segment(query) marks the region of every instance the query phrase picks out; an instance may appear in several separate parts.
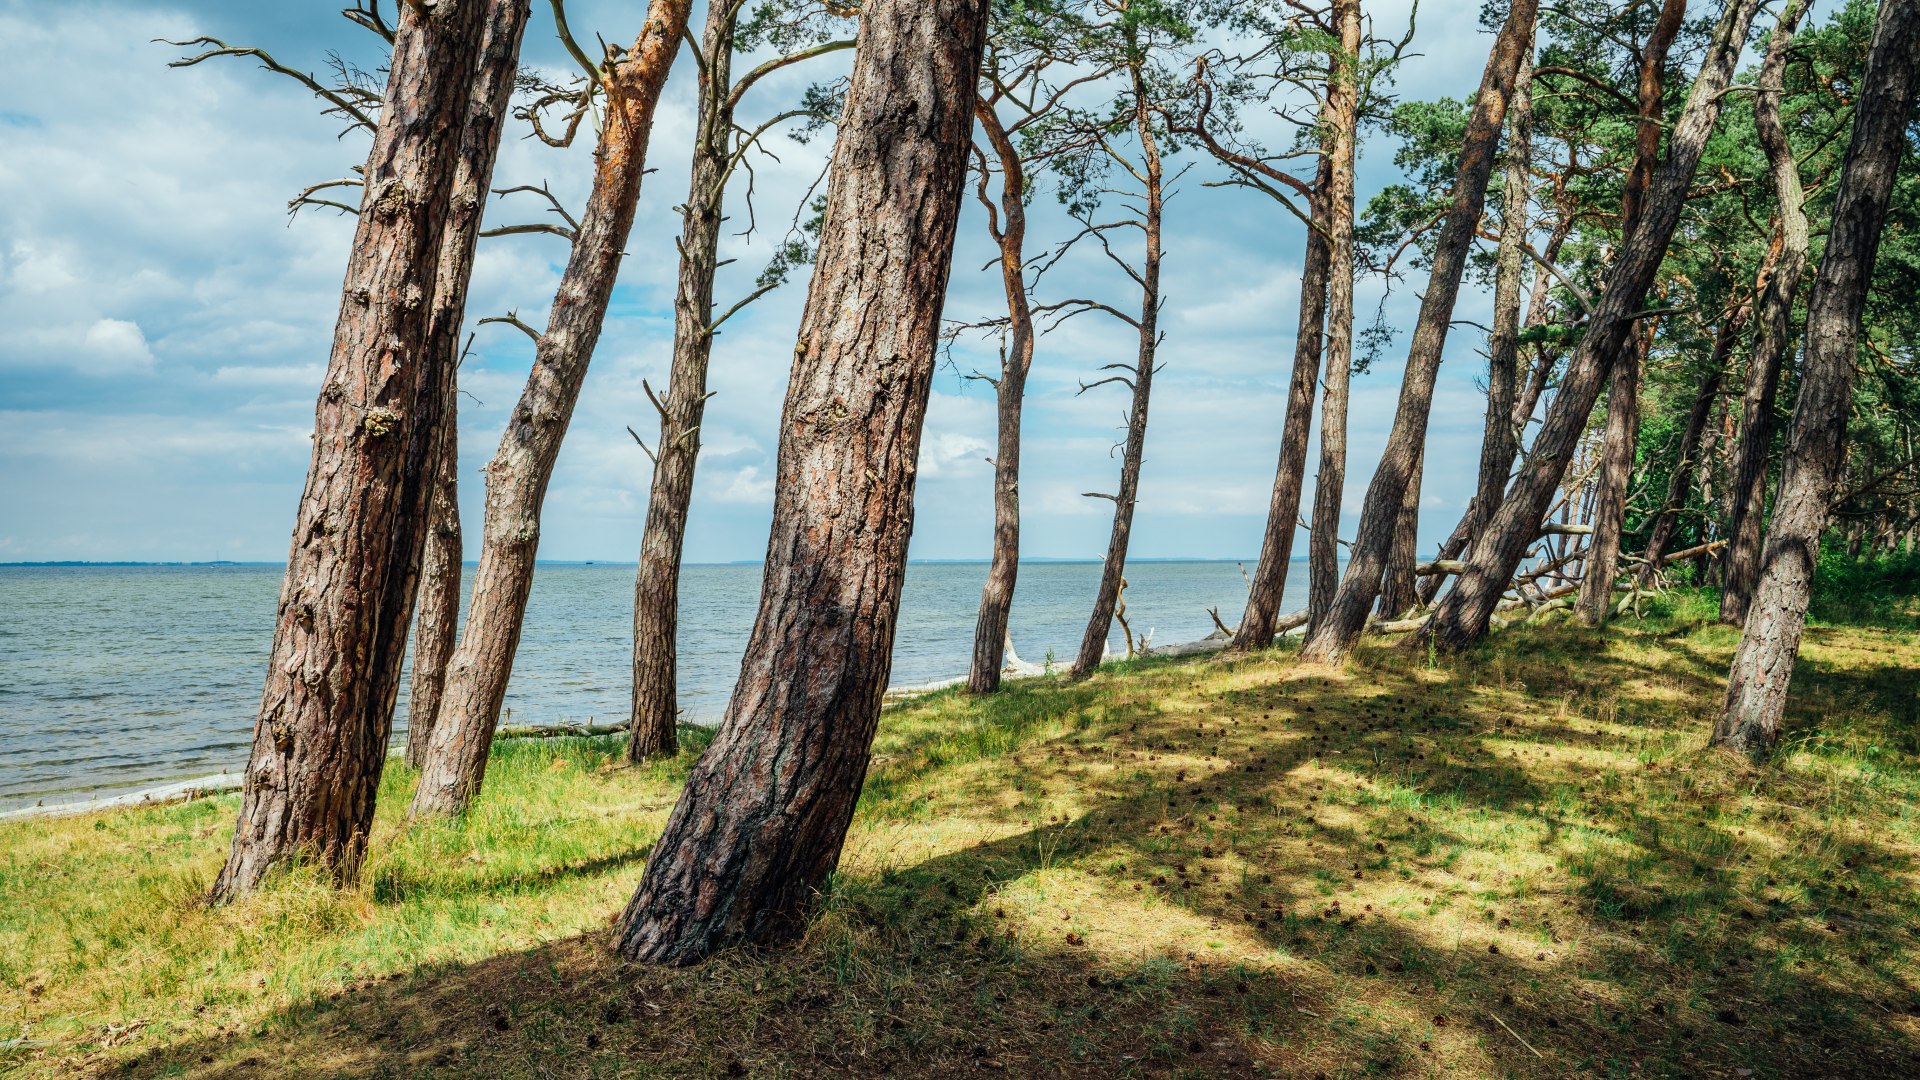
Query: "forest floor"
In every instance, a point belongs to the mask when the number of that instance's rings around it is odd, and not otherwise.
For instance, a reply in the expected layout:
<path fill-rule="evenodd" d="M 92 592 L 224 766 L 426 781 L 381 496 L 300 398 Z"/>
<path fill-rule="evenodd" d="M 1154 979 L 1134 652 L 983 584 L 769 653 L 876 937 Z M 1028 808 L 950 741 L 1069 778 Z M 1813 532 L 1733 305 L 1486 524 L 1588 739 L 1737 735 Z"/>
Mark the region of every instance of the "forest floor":
<path fill-rule="evenodd" d="M 225 911 L 200 904 L 230 839 L 235 796 L 64 820 L 0 824 L 0 1072 L 153 1076 L 355 1075 L 884 1077 L 1604 1076 L 1920 1077 L 1920 604 L 1816 618 L 1796 677 L 1787 743 L 1765 770 L 1705 747 L 1736 633 L 1711 623 L 1711 597 L 1674 593 L 1603 633 L 1556 625 L 1510 631 L 1470 655 L 1435 663 L 1378 646 L 1341 671 L 1298 665 L 1290 656 L 1121 664 L 1084 683 L 1026 680 L 985 701 L 945 692 L 888 711 L 840 872 L 803 941 L 784 949 L 730 951 L 692 970 L 627 966 L 607 951 L 607 927 L 629 895 L 694 751 L 652 768 L 623 768 L 615 739 L 514 740 L 498 747 L 479 806 L 458 824 L 402 829 L 410 771 L 390 768 L 363 885 L 342 894 L 298 876 Z"/>

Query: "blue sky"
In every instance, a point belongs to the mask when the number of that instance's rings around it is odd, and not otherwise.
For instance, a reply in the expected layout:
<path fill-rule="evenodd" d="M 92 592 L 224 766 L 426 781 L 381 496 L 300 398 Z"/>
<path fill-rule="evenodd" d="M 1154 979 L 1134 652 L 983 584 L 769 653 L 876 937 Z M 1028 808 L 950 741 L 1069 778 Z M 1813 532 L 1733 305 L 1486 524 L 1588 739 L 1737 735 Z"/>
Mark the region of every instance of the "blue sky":
<path fill-rule="evenodd" d="M 325 362 L 352 221 L 320 212 L 287 221 L 285 201 L 305 184 L 345 174 L 366 152 L 293 84 L 236 59 L 169 71 L 177 51 L 149 40 L 206 35 L 267 48 L 293 67 L 322 68 L 330 49 L 375 64 L 374 39 L 337 17 L 335 4 L 261 4 L 216 0 L 39 5 L 0 0 L 0 377 L 0 560 L 282 560 L 308 458 L 313 402 Z M 1132 552 L 1137 557 L 1254 557 L 1259 549 L 1292 355 L 1302 228 L 1261 194 L 1201 186 L 1221 171 L 1200 159 L 1168 208 L 1162 350 Z M 631 561 L 643 526 L 649 464 L 624 429 L 654 427 L 641 382 L 665 383 L 678 202 L 684 198 L 693 86 L 683 56 L 659 113 L 641 211 L 609 320 L 547 500 L 541 558 Z M 1126 391 L 1113 386 L 1076 396 L 1079 380 L 1132 348 L 1117 329 L 1081 318 L 1041 340 L 1029 391 L 1023 479 L 1024 545 L 1029 556 L 1098 558 L 1105 544 L 1111 505 L 1079 494 L 1112 488 Z M 765 550 L 777 419 L 805 282 L 801 279 L 730 321 L 718 342 L 688 552 L 690 561 L 757 559 Z M 992 390 L 959 374 L 995 362 L 988 349 L 961 347 L 937 380 L 924 437 L 914 558 L 978 558 L 991 550 Z M 1473 485 L 1481 419 L 1481 333 L 1460 325 L 1450 339 L 1430 435 L 1421 535 L 1424 552 L 1449 531 Z M 509 328 L 483 328 L 462 377 L 461 473 L 470 558 L 476 556 L 482 474 L 531 358 L 527 340 Z M 757 235 L 729 238 L 722 304 L 749 288 L 829 147 L 775 141 L 779 159 L 756 162 Z M 470 317 L 513 310 L 538 325 L 567 251 L 557 237 L 509 237 L 485 242 L 474 279 Z M 1464 93 L 1476 82 L 1490 42 L 1460 4 L 1452 19 L 1428 6 L 1398 89 L 1411 98 Z M 1354 386 L 1346 533 L 1390 424 L 1404 353 L 1391 351 Z M 968 205 L 946 314 L 972 319 L 1002 306 L 979 209 Z M 515 138 L 503 148 L 496 184 L 548 182 L 571 208 L 584 203 L 587 158 Z M 570 21 L 582 39 L 630 40 L 639 3 L 571 3 Z M 1040 298 L 1099 295 L 1137 306 L 1091 257 L 1063 264 Z M 744 112 L 765 115 L 847 59 L 845 53 L 757 87 Z M 542 9 L 529 32 L 525 62 L 563 75 L 568 69 Z M 1393 178 L 1390 144 L 1376 137 L 1362 151 L 1361 198 Z M 1036 248 L 1067 234 L 1045 194 L 1032 229 Z M 1401 285 L 1386 309 L 1399 326 L 1410 326 L 1419 279 Z M 1470 286 L 1457 317 L 1486 322 L 1486 295 Z M 494 224 L 535 216 L 536 206 L 491 203 Z M 1369 4 L 1384 30 L 1402 24 L 1398 3 Z M 1381 290 L 1365 282 L 1359 299 L 1363 323 Z"/>

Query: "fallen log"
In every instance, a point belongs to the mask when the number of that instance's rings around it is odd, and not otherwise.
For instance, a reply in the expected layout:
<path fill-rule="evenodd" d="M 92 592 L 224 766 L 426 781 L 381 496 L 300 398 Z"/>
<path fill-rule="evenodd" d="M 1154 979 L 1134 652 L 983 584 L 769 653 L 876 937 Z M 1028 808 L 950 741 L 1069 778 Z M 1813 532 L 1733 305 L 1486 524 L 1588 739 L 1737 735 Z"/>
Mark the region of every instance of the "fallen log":
<path fill-rule="evenodd" d="M 1727 545 L 1728 539 L 1719 539 L 1663 555 L 1660 560 L 1661 565 L 1678 562 L 1717 551 Z M 1641 556 L 1626 556 L 1628 560 L 1635 563 L 1645 564 L 1649 561 Z"/>
<path fill-rule="evenodd" d="M 496 731 L 495 738 L 544 738 L 597 736 L 625 732 L 629 728 L 624 724 L 560 724 L 503 726 Z"/>

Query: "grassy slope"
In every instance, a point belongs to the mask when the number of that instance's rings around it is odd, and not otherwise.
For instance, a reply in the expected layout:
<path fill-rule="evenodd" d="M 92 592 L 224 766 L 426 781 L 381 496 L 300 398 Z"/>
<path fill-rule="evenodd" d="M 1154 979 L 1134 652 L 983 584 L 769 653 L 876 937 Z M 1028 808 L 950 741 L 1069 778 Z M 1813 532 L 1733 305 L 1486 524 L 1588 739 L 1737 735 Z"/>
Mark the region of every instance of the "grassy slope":
<path fill-rule="evenodd" d="M 1601 637 L 1563 626 L 1517 631 L 1470 657 L 1433 667 L 1381 651 L 1337 673 L 1274 659 L 1133 664 L 1080 685 L 1037 680 L 980 703 L 944 693 L 889 713 L 840 876 L 805 941 L 788 950 L 730 953 L 696 970 L 666 971 L 617 964 L 603 945 L 690 758 L 638 772 L 620 768 L 612 740 L 518 741 L 497 750 L 483 802 L 463 824 L 402 832 L 396 818 L 411 776 L 389 773 L 365 885 L 344 895 L 296 878 L 230 911 L 196 905 L 224 855 L 235 798 L 0 828 L 0 1069 L 45 1076 L 93 1070 L 149 1075 L 345 1074 L 880 1076 L 1601 1075 L 1920 1076 L 1920 620 L 1813 628 L 1798 674 L 1789 748 L 1763 772 L 1703 748 L 1736 633 L 1710 624 L 1707 598 L 1681 596 Z"/>

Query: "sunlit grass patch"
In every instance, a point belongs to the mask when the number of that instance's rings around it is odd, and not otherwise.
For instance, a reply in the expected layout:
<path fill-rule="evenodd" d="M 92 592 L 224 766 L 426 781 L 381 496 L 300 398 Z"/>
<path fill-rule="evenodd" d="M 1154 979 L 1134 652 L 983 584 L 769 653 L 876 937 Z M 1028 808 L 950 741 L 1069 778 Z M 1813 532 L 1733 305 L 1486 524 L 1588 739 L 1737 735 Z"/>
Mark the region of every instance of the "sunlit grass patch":
<path fill-rule="evenodd" d="M 1886 1076 L 1919 1070 L 1920 772 L 1914 705 L 1920 633 L 1836 623 L 1809 635 L 1787 741 L 1765 771 L 1705 748 L 1734 635 L 1713 623 L 1712 597 L 1676 592 L 1602 634 L 1560 624 L 1509 632 L 1463 658 L 1430 661 L 1372 645 L 1346 670 L 1298 667 L 1289 656 L 1133 663 L 1078 684 L 1055 678 L 1018 682 L 986 700 L 947 690 L 887 711 L 840 871 L 800 943 L 776 950 L 735 950 L 686 972 L 621 965 L 607 950 L 604 928 L 627 899 L 703 734 L 675 761 L 629 769 L 614 738 L 513 741 L 497 749 L 481 801 L 461 820 L 402 827 L 411 775 L 390 769 L 362 883 L 344 893 L 300 871 L 229 910 L 199 904 L 227 848 L 234 798 L 0 828 L 0 1066 L 34 1076 L 126 1068 L 138 1075 L 348 1074 L 797 1076 L 1722 1075 Z"/>

